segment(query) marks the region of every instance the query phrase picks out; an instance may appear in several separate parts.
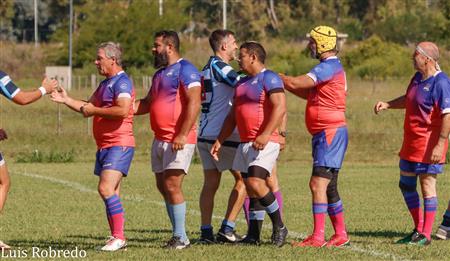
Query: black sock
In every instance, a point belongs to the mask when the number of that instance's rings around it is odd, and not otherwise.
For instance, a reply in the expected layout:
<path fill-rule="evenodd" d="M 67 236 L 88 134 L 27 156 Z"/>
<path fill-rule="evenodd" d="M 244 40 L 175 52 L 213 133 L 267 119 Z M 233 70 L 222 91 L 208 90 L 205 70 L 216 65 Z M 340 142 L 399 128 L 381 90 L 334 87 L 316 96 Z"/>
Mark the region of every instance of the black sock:
<path fill-rule="evenodd" d="M 256 198 L 250 198 L 249 215 L 250 216 L 249 221 L 249 225 L 248 230 L 247 237 L 252 238 L 258 240 L 260 240 L 260 236 L 265 213 L 264 207 L 261 205 L 260 201 Z"/>
<path fill-rule="evenodd" d="M 271 191 L 269 193 L 259 200 L 259 201 L 266 211 L 270 217 L 273 225 L 274 230 L 275 229 L 282 228 L 284 225 L 282 221 L 281 215 L 278 204 L 274 195 Z"/>

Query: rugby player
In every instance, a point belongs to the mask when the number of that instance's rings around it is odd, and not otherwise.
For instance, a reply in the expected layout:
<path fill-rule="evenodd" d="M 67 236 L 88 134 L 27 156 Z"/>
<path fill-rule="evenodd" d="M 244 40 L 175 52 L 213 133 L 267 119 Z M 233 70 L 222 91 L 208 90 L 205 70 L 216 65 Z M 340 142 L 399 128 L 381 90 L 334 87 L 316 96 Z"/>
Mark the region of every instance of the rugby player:
<path fill-rule="evenodd" d="M 151 152 L 151 159 L 152 169 L 155 174 L 157 187 L 165 201 L 167 212 L 173 228 L 173 236 L 164 247 L 171 249 L 183 249 L 190 246 L 190 242 L 186 234 L 185 224 L 186 214 L 186 204 L 182 191 L 183 180 L 188 171 L 195 148 L 196 140 L 196 122 L 201 106 L 201 74 L 191 63 L 181 57 L 179 49 L 180 43 L 177 33 L 173 31 L 160 31 L 155 34 L 153 47 L 154 61 L 154 67 L 160 69 L 153 75 L 152 85 L 146 97 L 135 102 L 135 115 L 150 113 L 150 121 L 154 136 Z"/>
<path fill-rule="evenodd" d="M 341 168 L 348 142 L 348 135 L 345 117 L 345 111 L 347 84 L 344 70 L 337 55 L 336 45 L 337 35 L 333 28 L 326 26 L 317 26 L 311 32 L 308 46 L 312 56 L 321 61 L 308 74 L 295 77 L 281 75 L 286 89 L 299 97 L 307 100 L 305 120 L 308 131 L 312 134 L 313 162 L 312 175 L 309 184 L 312 195 L 312 207 L 314 222 L 314 228 L 313 233 L 301 242 L 293 242 L 293 246 L 306 247 L 314 247 L 331 246 L 340 247 L 349 243 L 349 238 L 346 231 L 343 212 L 343 205 L 337 189 L 338 173 Z M 335 233 L 329 240 L 325 242 L 325 220 L 327 212 L 331 220 Z"/>
<path fill-rule="evenodd" d="M 266 53 L 262 45 L 256 42 L 246 42 L 240 46 L 239 64 L 243 72 L 248 75 L 240 80 L 237 84 L 235 98 L 233 106 L 225 121 L 221 131 L 211 150 L 213 157 L 217 159 L 219 151 L 226 138 L 231 135 L 237 125 L 241 142 L 238 148 L 233 164 L 233 169 L 240 171 L 245 182 L 247 193 L 250 198 L 250 219 L 248 233 L 241 243 L 259 245 L 261 230 L 265 212 L 270 216 L 273 226 L 273 230 L 271 240 L 273 244 L 280 247 L 284 245 L 288 231 L 282 220 L 278 204 L 274 195 L 266 184 L 266 179 L 270 176 L 281 148 L 278 139 L 278 129 L 286 112 L 285 98 L 283 84 L 277 74 L 265 68 Z"/>
<path fill-rule="evenodd" d="M 99 85 L 88 102 L 71 98 L 63 88 L 58 92 L 53 92 L 51 96 L 53 101 L 64 104 L 71 109 L 82 114 L 86 117 L 93 117 L 93 132 L 97 147 L 94 175 L 99 176 L 98 191 L 105 204 L 107 218 L 111 232 L 111 236 L 100 250 L 105 251 L 115 251 L 126 247 L 126 239 L 124 235 L 124 211 L 120 197 L 120 186 L 122 178 L 127 176 L 134 153 L 135 141 L 133 133 L 133 105 L 135 97 L 134 88 L 129 78 L 122 68 L 122 49 L 118 43 L 106 42 L 99 45 L 95 62 L 98 72 L 106 78 Z"/>
<path fill-rule="evenodd" d="M 439 50 L 436 44 L 429 42 L 421 42 L 416 47 L 412 57 L 416 72 L 410 82 L 405 94 L 388 102 L 378 101 L 373 109 L 377 115 L 381 110 L 392 109 L 405 109 L 403 144 L 399 153 L 400 159 L 399 165 L 400 169 L 400 177 L 399 186 L 414 223 L 414 229 L 411 234 L 397 241 L 397 243 L 404 244 L 427 245 L 431 243 L 431 235 L 438 204 L 436 189 L 437 175 L 442 173 L 448 144 L 448 138 L 450 130 L 450 82 L 448 76 L 440 70 L 438 63 L 439 57 Z M 423 197 L 423 212 L 420 206 L 420 199 L 416 188 L 417 184 L 417 178 L 419 178 Z"/>
<path fill-rule="evenodd" d="M 232 170 L 232 165 L 237 148 L 240 143 L 239 135 L 236 129 L 224 142 L 219 156 L 219 160 L 215 161 L 210 153 L 211 148 L 215 141 L 220 131 L 224 121 L 232 105 L 236 84 L 239 79 L 239 75 L 229 64 L 235 57 L 238 48 L 233 32 L 219 29 L 212 32 L 209 38 L 209 42 L 214 54 L 209 59 L 202 72 L 203 76 L 202 97 L 202 110 L 198 135 L 197 144 L 204 171 L 204 182 L 200 198 L 201 222 L 201 236 L 199 242 L 208 244 L 216 242 L 213 232 L 211 221 L 214 205 L 214 196 L 220 184 L 221 173 L 228 169 L 236 180 L 229 197 L 227 210 L 220 229 L 217 234 L 217 242 L 235 243 L 241 239 L 234 231 L 236 218 L 242 206 L 246 193 L 244 182 L 239 171 Z"/>

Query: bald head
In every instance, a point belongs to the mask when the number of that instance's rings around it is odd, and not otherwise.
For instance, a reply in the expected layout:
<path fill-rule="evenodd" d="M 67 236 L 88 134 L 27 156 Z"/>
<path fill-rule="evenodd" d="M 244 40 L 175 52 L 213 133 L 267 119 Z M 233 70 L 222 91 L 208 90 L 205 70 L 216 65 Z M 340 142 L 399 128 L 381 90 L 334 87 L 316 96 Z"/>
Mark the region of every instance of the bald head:
<path fill-rule="evenodd" d="M 432 42 L 422 42 L 417 45 L 418 50 L 420 47 L 424 53 L 422 54 L 433 60 L 436 62 L 439 60 L 439 50 L 437 46 L 437 45 Z"/>

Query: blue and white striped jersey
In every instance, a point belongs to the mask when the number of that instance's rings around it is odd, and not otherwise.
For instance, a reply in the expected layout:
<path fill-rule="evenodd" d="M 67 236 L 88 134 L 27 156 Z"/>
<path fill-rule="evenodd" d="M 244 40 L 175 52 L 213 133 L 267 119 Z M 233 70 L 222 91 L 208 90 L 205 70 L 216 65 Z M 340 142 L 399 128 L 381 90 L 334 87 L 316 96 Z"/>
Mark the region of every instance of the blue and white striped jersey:
<path fill-rule="evenodd" d="M 20 89 L 14 84 L 9 76 L 4 72 L 0 70 L 0 93 L 4 96 L 10 100 L 12 100 L 17 93 L 19 93 Z"/>
<path fill-rule="evenodd" d="M 202 90 L 202 112 L 200 118 L 200 126 L 198 136 L 204 138 L 211 139 L 215 139 L 219 134 L 225 119 L 232 105 L 235 91 L 235 87 L 240 78 L 237 72 L 228 64 L 222 61 L 220 57 L 216 56 L 211 56 L 208 62 L 202 70 L 203 79 Z M 239 141 L 239 137 L 236 132 L 227 140 Z"/>

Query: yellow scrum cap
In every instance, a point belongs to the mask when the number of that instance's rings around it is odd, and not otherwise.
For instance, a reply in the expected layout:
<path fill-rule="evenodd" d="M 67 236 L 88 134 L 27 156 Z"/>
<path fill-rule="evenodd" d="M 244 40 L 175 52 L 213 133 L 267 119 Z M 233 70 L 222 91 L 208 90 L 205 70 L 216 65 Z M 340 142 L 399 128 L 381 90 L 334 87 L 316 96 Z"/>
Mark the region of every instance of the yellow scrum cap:
<path fill-rule="evenodd" d="M 316 42 L 317 48 L 317 54 L 319 55 L 325 52 L 335 49 L 337 40 L 337 35 L 336 31 L 332 27 L 326 26 L 320 25 L 322 26 L 318 26 L 311 30 L 310 35 L 311 38 Z"/>

